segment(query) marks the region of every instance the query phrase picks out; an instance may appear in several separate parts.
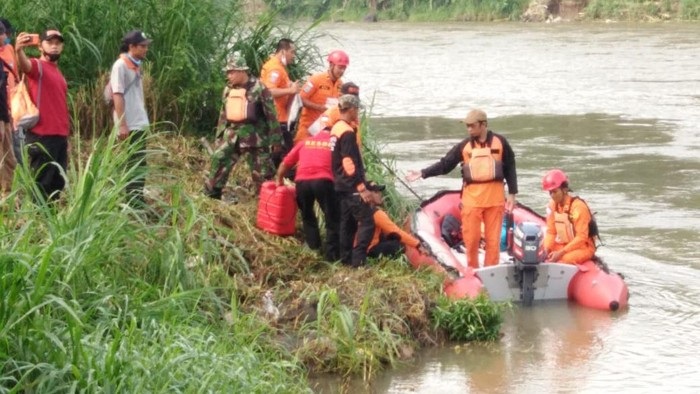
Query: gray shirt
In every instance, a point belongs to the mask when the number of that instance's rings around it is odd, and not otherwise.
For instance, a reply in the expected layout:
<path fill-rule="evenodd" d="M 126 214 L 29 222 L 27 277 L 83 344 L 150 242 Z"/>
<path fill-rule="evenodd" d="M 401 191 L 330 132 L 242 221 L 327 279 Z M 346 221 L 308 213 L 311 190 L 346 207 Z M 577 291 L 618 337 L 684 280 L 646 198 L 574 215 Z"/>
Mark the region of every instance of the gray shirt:
<path fill-rule="evenodd" d="M 126 120 L 127 126 L 130 131 L 137 130 L 146 130 L 150 124 L 145 105 L 142 78 L 139 73 L 129 68 L 123 59 L 119 58 L 113 65 L 110 77 L 110 81 L 113 93 L 120 93 L 124 95 L 125 109 L 124 116 Z M 115 112 L 113 112 L 113 118 L 116 124 L 118 120 Z"/>

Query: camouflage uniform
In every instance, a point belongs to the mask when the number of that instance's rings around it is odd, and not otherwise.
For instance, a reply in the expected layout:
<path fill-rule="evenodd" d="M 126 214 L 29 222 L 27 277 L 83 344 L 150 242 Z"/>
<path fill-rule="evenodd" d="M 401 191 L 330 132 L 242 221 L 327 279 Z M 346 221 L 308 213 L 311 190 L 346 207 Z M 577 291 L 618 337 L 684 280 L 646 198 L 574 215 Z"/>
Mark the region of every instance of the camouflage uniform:
<path fill-rule="evenodd" d="M 257 120 L 253 123 L 235 123 L 226 121 L 224 130 L 218 134 L 223 140 L 222 144 L 217 147 L 211 158 L 211 167 L 208 180 L 206 184 L 205 193 L 212 198 L 221 198 L 221 192 L 226 183 L 233 166 L 238 162 L 242 155 L 247 154 L 247 160 L 252 173 L 252 179 L 258 191 L 264 180 L 269 180 L 274 177 L 275 171 L 271 155 L 273 148 L 281 145 L 282 135 L 271 93 L 257 78 L 251 77 L 245 85 L 247 100 L 256 103 Z M 240 88 L 240 86 L 227 86 L 224 90 L 223 99 L 224 105 L 230 88 Z"/>

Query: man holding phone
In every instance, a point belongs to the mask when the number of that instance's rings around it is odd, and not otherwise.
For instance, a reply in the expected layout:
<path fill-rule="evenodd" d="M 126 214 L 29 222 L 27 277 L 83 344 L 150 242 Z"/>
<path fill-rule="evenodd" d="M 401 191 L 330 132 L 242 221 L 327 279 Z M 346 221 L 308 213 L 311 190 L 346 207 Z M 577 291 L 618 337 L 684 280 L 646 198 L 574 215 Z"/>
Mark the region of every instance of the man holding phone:
<path fill-rule="evenodd" d="M 37 124 L 30 130 L 26 130 L 26 140 L 29 163 L 44 200 L 57 200 L 66 183 L 62 173 L 66 169 L 68 161 L 68 139 L 70 132 L 70 123 L 67 102 L 67 83 L 57 65 L 64 48 L 64 38 L 57 29 L 49 29 L 40 34 L 38 45 L 35 37 L 31 34 L 23 32 L 18 35 L 15 44 L 19 70 L 25 73 L 31 98 L 39 110 L 40 118 Z M 25 53 L 25 48 L 34 45 L 38 46 L 40 58 L 29 58 Z"/>

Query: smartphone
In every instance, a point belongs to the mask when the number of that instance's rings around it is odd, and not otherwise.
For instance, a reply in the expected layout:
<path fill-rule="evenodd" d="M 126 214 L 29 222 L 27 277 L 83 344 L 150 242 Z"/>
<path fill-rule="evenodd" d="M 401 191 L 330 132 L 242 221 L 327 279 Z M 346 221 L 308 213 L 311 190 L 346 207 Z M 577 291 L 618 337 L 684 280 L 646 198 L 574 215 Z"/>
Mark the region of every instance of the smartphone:
<path fill-rule="evenodd" d="M 37 46 L 39 46 L 40 42 L 39 34 L 28 34 L 29 38 L 30 36 L 30 41 L 28 45 Z"/>

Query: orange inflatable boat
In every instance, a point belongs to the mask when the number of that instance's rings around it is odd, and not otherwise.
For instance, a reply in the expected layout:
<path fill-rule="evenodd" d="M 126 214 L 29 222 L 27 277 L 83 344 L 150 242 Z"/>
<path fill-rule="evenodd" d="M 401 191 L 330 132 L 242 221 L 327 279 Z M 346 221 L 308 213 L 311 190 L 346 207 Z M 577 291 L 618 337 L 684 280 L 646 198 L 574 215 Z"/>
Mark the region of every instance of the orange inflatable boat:
<path fill-rule="evenodd" d="M 413 267 L 430 266 L 447 274 L 444 286 L 445 293 L 452 298 L 474 297 L 485 291 L 492 300 L 521 302 L 526 305 L 539 300 L 567 299 L 589 308 L 614 311 L 628 307 L 628 289 L 621 275 L 612 271 L 598 258 L 578 265 L 545 262 L 542 242 L 546 223 L 543 217 L 527 207 L 519 205 L 508 219 L 504 219 L 503 241 L 509 239 L 509 247 L 505 247 L 506 242 L 502 242 L 502 250 L 499 264 L 491 267 L 470 268 L 467 264 L 463 245 L 454 239 L 455 225 L 459 226 L 460 210 L 460 191 L 442 191 L 423 203 L 407 220 L 406 225 L 422 242 L 429 254 L 423 255 L 414 248 L 407 248 L 406 254 Z"/>

